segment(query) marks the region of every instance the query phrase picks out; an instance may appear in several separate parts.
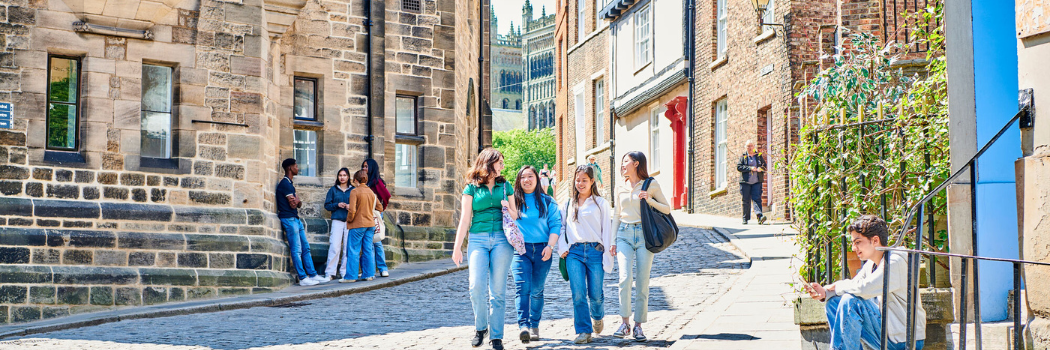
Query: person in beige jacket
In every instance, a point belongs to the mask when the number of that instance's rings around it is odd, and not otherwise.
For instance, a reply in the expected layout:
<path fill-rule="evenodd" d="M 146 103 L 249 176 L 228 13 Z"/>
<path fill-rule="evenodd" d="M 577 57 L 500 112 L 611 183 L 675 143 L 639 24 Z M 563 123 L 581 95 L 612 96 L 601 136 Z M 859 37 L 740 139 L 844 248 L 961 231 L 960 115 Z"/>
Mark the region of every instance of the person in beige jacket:
<path fill-rule="evenodd" d="M 352 184 L 354 188 L 350 193 L 346 208 L 347 212 L 346 224 L 348 231 L 347 249 L 348 255 L 348 267 L 341 283 L 355 282 L 359 280 L 367 281 L 374 279 L 376 271 L 373 240 L 376 224 L 372 209 L 383 211 L 383 206 L 374 193 L 366 184 L 368 180 L 366 170 L 359 170 L 354 173 Z M 360 268 L 361 274 L 357 275 Z"/>
<path fill-rule="evenodd" d="M 671 208 L 657 181 L 653 179 L 646 191 L 642 189 L 645 180 L 649 178 L 646 156 L 642 152 L 634 151 L 626 154 L 622 158 L 620 170 L 625 179 L 616 189 L 617 206 L 613 218 L 616 229 L 616 239 L 611 251 L 616 257 L 619 274 L 619 300 L 622 323 L 613 336 L 623 338 L 633 335 L 635 341 L 643 342 L 648 340 L 642 329 L 642 324 L 647 321 L 648 302 L 650 275 L 655 254 L 647 250 L 641 222 L 641 201 L 645 201 L 651 207 L 668 215 Z M 636 293 L 632 311 L 631 289 L 632 279 Z M 635 326 L 631 329 L 630 320 L 633 310 Z"/>

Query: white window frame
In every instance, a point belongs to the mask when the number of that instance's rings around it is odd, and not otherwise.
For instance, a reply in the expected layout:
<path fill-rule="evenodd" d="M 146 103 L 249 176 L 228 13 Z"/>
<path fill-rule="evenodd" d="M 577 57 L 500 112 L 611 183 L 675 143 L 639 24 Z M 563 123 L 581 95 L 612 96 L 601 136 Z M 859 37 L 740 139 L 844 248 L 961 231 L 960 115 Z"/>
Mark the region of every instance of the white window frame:
<path fill-rule="evenodd" d="M 660 127 L 662 123 L 661 113 L 667 109 L 658 106 L 650 111 L 649 122 L 648 120 L 650 142 L 649 149 L 650 154 L 649 159 L 650 163 L 649 167 L 652 172 L 658 172 L 661 168 L 661 153 L 660 143 L 661 145 Z"/>
<path fill-rule="evenodd" d="M 577 43 L 583 42 L 586 35 L 585 16 L 585 8 L 586 0 L 577 0 L 577 25 L 578 29 L 577 34 Z"/>
<path fill-rule="evenodd" d="M 728 12 L 726 7 L 727 5 L 727 0 L 717 0 L 717 26 L 716 33 L 717 41 L 716 46 L 717 58 L 722 60 L 725 56 L 728 37 L 727 28 L 727 20 Z"/>
<path fill-rule="evenodd" d="M 164 97 L 167 110 L 149 110 L 144 102 L 141 103 L 141 115 L 140 148 L 145 150 L 147 135 L 150 131 L 161 131 L 164 135 L 164 148 L 160 154 L 153 154 L 143 155 L 140 150 L 140 156 L 159 159 L 168 159 L 172 158 L 173 143 L 173 115 L 174 103 L 173 98 L 174 92 L 173 88 L 174 84 L 173 80 L 175 76 L 173 67 L 164 65 L 143 63 L 142 94 L 142 99 L 145 100 L 149 87 L 145 84 L 146 80 L 145 75 L 149 67 L 165 70 L 168 75 L 168 80 Z M 163 119 L 152 119 L 147 115 L 157 116 L 166 115 L 166 123 Z M 151 122 L 155 123 L 160 120 L 162 124 L 167 124 L 159 128 Z"/>
<path fill-rule="evenodd" d="M 395 143 L 395 187 L 400 188 L 418 188 L 418 145 L 409 143 Z M 409 173 L 410 176 L 401 176 Z"/>
<path fill-rule="evenodd" d="M 594 83 L 594 97 L 595 111 L 594 115 L 595 131 L 595 146 L 597 147 L 601 145 L 605 142 L 605 125 L 604 121 L 605 107 L 605 83 L 604 78 L 598 78 Z"/>
<path fill-rule="evenodd" d="M 634 18 L 634 33 L 635 68 L 639 69 L 650 63 L 652 59 L 651 44 L 652 31 L 651 8 L 649 3 L 635 11 Z"/>
<path fill-rule="evenodd" d="M 575 129 L 576 160 L 577 164 L 583 164 L 584 158 L 584 154 L 586 150 L 585 135 L 585 91 L 584 86 L 585 82 L 581 82 L 574 90 L 574 114 L 576 131 Z"/>
<path fill-rule="evenodd" d="M 316 177 L 320 172 L 318 168 L 319 164 L 317 157 L 318 142 L 317 131 L 301 129 L 293 129 L 293 156 L 300 168 L 301 176 L 308 177 Z"/>
<path fill-rule="evenodd" d="M 769 1 L 765 10 L 763 13 L 762 19 L 764 23 L 774 23 L 775 15 L 774 16 L 775 4 L 775 0 L 769 0 Z M 767 25 L 763 25 L 763 34 L 769 33 L 769 32 L 773 31 L 773 26 Z"/>
<path fill-rule="evenodd" d="M 723 189 L 727 187 L 727 161 L 728 155 L 727 126 L 728 114 L 727 99 L 724 98 L 717 102 L 715 108 L 715 180 L 716 188 Z"/>

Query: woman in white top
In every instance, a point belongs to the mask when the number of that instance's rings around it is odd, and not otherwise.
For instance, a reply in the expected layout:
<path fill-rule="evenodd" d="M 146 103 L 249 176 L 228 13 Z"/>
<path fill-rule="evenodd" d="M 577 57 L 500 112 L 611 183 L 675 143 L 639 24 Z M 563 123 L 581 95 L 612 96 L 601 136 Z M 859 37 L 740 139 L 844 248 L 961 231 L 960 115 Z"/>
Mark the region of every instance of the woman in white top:
<path fill-rule="evenodd" d="M 618 204 L 613 219 L 617 226 L 616 243 L 612 248 L 614 254 L 619 253 L 616 257 L 619 268 L 619 291 L 620 313 L 623 323 L 613 335 L 625 339 L 633 333 L 635 341 L 647 341 L 642 329 L 642 324 L 647 321 L 648 300 L 650 276 L 654 255 L 646 249 L 644 235 L 641 225 L 641 201 L 645 200 L 649 206 L 663 213 L 670 213 L 669 203 L 662 193 L 659 183 L 653 178 L 646 191 L 642 189 L 645 180 L 649 178 L 646 157 L 642 152 L 635 151 L 625 154 L 622 159 L 620 170 L 625 180 L 617 189 L 616 199 Z M 635 286 L 634 315 L 635 325 L 633 329 L 629 326 L 632 313 L 631 284 L 633 278 Z"/>
<path fill-rule="evenodd" d="M 610 204 L 598 195 L 594 171 L 589 165 L 578 166 L 575 172 L 572 196 L 562 212 L 562 237 L 559 241 L 559 251 L 566 264 L 573 304 L 575 331 L 578 335 L 574 343 L 583 344 L 591 341 L 591 333 L 599 333 L 603 330 L 604 305 L 604 296 L 602 284 L 606 272 L 612 273 L 612 254 L 616 253 L 607 247 L 613 247 L 613 229 L 610 217 Z"/>

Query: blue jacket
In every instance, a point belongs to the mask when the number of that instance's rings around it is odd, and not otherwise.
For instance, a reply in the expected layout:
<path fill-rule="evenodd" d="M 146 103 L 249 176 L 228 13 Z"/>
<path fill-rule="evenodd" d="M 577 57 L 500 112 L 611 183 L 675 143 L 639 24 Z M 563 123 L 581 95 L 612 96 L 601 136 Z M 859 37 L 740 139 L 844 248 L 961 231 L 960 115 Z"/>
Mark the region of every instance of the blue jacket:
<path fill-rule="evenodd" d="M 339 203 L 348 203 L 350 192 L 354 187 L 348 186 L 346 191 L 341 190 L 338 186 L 332 186 L 327 193 L 325 203 L 324 205 L 325 209 L 331 212 L 331 219 L 345 221 L 349 212 L 346 209 L 337 207 Z"/>
<path fill-rule="evenodd" d="M 560 235 L 562 224 L 560 210 L 553 198 L 545 194 L 541 194 L 541 198 L 545 203 L 546 211 L 545 216 L 541 216 L 536 201 L 534 194 L 524 194 L 525 208 L 519 208 L 519 218 L 516 222 L 521 233 L 526 243 L 548 243 L 550 234 Z"/>

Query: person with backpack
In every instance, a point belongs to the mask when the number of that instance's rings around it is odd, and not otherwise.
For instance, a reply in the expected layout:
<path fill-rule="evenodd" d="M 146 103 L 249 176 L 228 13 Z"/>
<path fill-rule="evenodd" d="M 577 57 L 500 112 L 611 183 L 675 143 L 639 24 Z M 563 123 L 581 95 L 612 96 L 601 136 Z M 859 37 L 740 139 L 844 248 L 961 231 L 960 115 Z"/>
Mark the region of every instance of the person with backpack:
<path fill-rule="evenodd" d="M 659 183 L 654 179 L 650 181 L 647 189 L 642 188 L 645 180 L 650 178 L 648 173 L 646 156 L 642 152 L 634 151 L 623 155 L 620 169 L 625 181 L 617 189 L 617 206 L 613 218 L 617 226 L 616 244 L 611 248 L 616 255 L 619 275 L 619 300 L 622 323 L 613 336 L 623 338 L 633 335 L 634 340 L 641 342 L 648 340 L 641 327 L 647 320 L 650 275 L 655 255 L 647 249 L 642 225 L 641 206 L 643 199 L 651 208 L 668 215 L 671 208 L 661 190 Z M 632 279 L 636 294 L 632 309 Z M 630 317 L 633 310 L 635 325 L 630 328 Z"/>
<path fill-rule="evenodd" d="M 590 343 L 593 334 L 599 334 L 604 328 L 604 299 L 603 282 L 605 273 L 612 273 L 612 259 L 615 254 L 612 222 L 610 218 L 611 211 L 609 202 L 599 196 L 593 167 L 582 165 L 576 168 L 570 200 L 562 213 L 562 239 L 558 239 L 559 251 L 565 263 L 572 296 L 575 332 L 578 337 L 573 341 L 577 344 Z"/>
<path fill-rule="evenodd" d="M 509 211 L 525 241 L 525 254 L 513 256 L 512 270 L 517 292 L 515 302 L 517 309 L 518 324 L 520 328 L 519 340 L 526 344 L 533 340 L 539 340 L 539 321 L 541 320 L 544 303 L 544 285 L 552 264 L 551 258 L 561 231 L 561 213 L 554 199 L 540 190 L 538 184 L 538 172 L 533 166 L 524 166 L 518 172 L 515 180 L 513 200 L 509 201 Z"/>
<path fill-rule="evenodd" d="M 369 158 L 364 161 L 361 169 L 367 171 L 368 181 L 367 186 L 374 192 L 379 199 L 384 209 L 388 208 L 391 195 L 380 175 L 380 168 L 374 159 Z M 374 249 L 376 265 L 380 277 L 389 277 L 388 268 L 385 259 L 385 251 L 382 242 L 374 242 Z M 381 216 L 379 219 L 381 225 L 385 225 Z"/>

